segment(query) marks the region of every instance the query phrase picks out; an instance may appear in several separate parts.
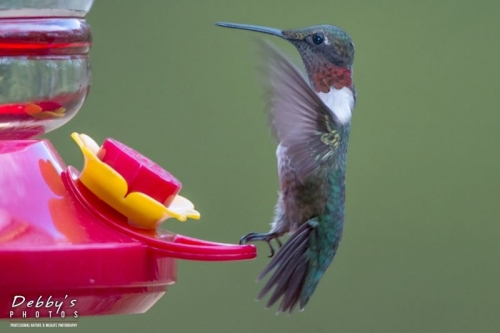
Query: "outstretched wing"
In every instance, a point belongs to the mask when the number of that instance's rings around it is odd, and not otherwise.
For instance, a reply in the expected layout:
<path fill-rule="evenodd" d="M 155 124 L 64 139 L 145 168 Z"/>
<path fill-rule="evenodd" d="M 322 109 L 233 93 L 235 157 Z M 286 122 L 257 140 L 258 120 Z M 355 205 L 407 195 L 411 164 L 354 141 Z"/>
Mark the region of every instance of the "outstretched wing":
<path fill-rule="evenodd" d="M 279 142 L 287 148 L 287 152 L 292 166 L 299 179 L 303 182 L 310 173 L 323 163 L 328 163 L 334 156 L 340 141 L 340 137 L 343 133 L 343 128 L 340 121 L 335 115 L 323 102 L 312 88 L 298 69 L 283 55 L 268 43 L 262 41 L 261 46 L 266 59 L 266 72 L 270 95 L 270 104 L 269 109 L 272 127 Z"/>

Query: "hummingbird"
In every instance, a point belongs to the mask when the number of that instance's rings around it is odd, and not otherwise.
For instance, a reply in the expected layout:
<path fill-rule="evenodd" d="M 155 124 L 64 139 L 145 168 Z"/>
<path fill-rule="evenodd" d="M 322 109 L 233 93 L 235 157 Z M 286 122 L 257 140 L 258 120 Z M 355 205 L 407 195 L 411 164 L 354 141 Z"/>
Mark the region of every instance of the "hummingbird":
<path fill-rule="evenodd" d="M 301 311 L 306 306 L 325 272 L 333 260 L 342 238 L 345 212 L 345 184 L 346 160 L 352 113 L 356 102 L 356 91 L 351 77 L 354 58 L 354 44 L 346 32 L 338 27 L 330 25 L 320 25 L 294 30 L 284 30 L 252 25 L 218 22 L 218 26 L 259 32 L 279 37 L 292 43 L 299 52 L 306 70 L 307 77 L 284 55 L 268 44 L 263 44 L 268 90 L 270 97 L 268 110 L 273 131 L 278 142 L 276 154 L 278 162 L 278 171 L 280 182 L 279 195 L 270 232 L 264 233 L 249 233 L 241 238 L 240 244 L 258 241 L 264 241 L 268 243 L 273 258 L 258 277 L 258 282 L 272 272 L 271 276 L 257 297 L 258 301 L 270 292 L 267 308 L 280 301 L 278 312 L 292 312 L 298 307 Z M 287 234 L 291 234 L 283 246 L 279 238 Z M 280 247 L 274 258 L 273 239 Z"/>

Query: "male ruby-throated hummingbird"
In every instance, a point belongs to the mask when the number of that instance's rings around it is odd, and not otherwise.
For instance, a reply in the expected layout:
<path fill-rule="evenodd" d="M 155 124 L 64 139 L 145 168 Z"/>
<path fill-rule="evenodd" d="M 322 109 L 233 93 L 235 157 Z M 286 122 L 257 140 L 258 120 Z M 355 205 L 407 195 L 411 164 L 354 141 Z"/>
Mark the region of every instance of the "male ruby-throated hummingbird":
<path fill-rule="evenodd" d="M 217 26 L 255 31 L 275 35 L 291 42 L 299 51 L 307 72 L 307 80 L 301 73 L 286 57 L 268 45 L 263 44 L 267 60 L 268 87 L 271 94 L 269 111 L 273 129 L 279 144 L 277 149 L 278 169 L 280 181 L 280 192 L 271 229 L 268 233 L 251 233 L 242 237 L 240 242 L 265 241 L 270 245 L 272 257 L 275 252 L 270 240 L 276 240 L 281 247 L 279 237 L 291 232 L 290 237 L 259 276 L 258 280 L 274 272 L 257 297 L 258 300 L 273 289 L 267 307 L 282 299 L 277 312 L 292 312 L 298 305 L 302 310 L 308 302 L 322 276 L 333 260 L 341 239 L 344 221 L 346 157 L 352 112 L 357 98 L 351 76 L 354 57 L 354 46 L 349 36 L 339 27 L 323 25 L 294 30 L 281 30 L 257 26 L 219 22 Z"/>

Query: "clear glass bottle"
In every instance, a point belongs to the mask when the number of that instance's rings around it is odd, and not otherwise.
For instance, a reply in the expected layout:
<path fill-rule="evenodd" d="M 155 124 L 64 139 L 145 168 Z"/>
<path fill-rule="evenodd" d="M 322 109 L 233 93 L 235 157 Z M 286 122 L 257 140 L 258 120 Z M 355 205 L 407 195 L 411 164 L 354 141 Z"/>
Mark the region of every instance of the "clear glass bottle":
<path fill-rule="evenodd" d="M 72 118 L 81 107 L 87 95 L 90 85 L 90 67 L 88 55 L 91 45 L 91 31 L 84 18 L 94 0 L 0 0 L 0 140 L 26 139 L 46 133 L 62 125 Z"/>

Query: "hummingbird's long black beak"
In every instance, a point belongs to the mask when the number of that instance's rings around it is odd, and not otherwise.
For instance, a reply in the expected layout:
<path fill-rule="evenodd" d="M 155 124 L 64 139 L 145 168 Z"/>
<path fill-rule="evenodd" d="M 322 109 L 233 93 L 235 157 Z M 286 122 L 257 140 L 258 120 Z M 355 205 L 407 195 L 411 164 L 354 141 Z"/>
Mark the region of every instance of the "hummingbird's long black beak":
<path fill-rule="evenodd" d="M 287 39 L 282 30 L 266 27 L 252 25 L 240 24 L 224 22 L 217 22 L 216 25 L 222 27 L 238 29 L 254 31 L 268 34 L 280 37 L 286 39 Z"/>

